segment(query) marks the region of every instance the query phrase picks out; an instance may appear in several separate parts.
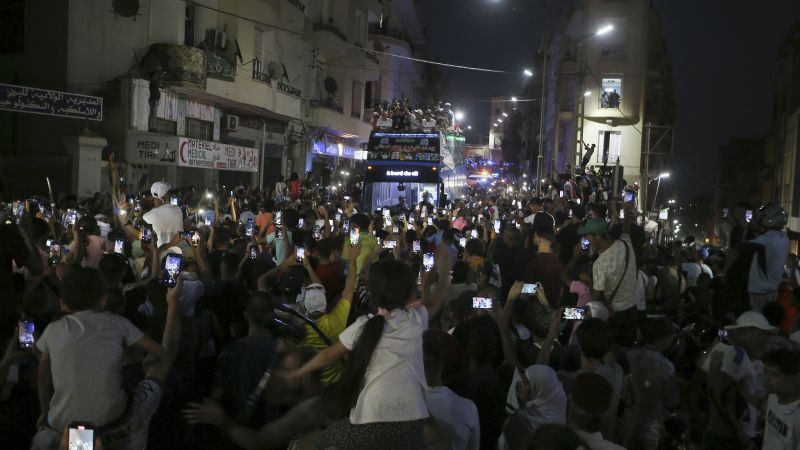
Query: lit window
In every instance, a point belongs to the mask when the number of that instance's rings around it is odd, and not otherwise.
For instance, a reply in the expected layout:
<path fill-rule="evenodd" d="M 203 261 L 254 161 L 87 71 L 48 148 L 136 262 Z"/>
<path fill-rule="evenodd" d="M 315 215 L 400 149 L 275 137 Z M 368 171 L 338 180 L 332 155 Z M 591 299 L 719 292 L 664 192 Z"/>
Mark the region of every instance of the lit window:
<path fill-rule="evenodd" d="M 620 155 L 620 145 L 621 133 L 618 131 L 600 131 L 598 135 L 598 149 L 596 159 L 597 163 L 604 165 L 614 165 L 617 159 Z"/>
<path fill-rule="evenodd" d="M 603 78 L 601 85 L 602 93 L 600 99 L 600 108 L 611 108 L 615 109 L 620 107 L 622 94 L 622 78 Z"/>

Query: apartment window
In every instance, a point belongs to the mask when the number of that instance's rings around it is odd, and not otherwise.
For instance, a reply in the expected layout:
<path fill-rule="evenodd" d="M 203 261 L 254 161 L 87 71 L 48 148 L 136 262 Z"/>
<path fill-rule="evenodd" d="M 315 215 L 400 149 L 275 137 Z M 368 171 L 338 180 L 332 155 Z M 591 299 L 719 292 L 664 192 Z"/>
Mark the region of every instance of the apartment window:
<path fill-rule="evenodd" d="M 367 46 L 367 27 L 365 13 L 361 10 L 356 10 L 356 18 L 355 23 L 356 29 L 354 34 L 353 34 L 356 40 L 356 43 L 362 46 Z"/>
<path fill-rule="evenodd" d="M 622 81 L 621 77 L 616 77 L 614 78 L 602 78 L 601 86 L 602 92 L 600 100 L 600 108 L 610 108 L 615 109 L 621 107 L 622 89 Z"/>
<path fill-rule="evenodd" d="M 196 6 L 192 4 L 186 4 L 185 11 L 185 19 L 184 42 L 184 46 L 194 46 L 194 39 L 196 19 Z"/>
<path fill-rule="evenodd" d="M 213 124 L 214 123 L 191 118 L 186 118 L 186 136 L 195 139 L 200 139 L 209 141 L 213 140 Z"/>
<path fill-rule="evenodd" d="M 617 159 L 620 155 L 620 151 L 621 133 L 618 131 L 600 131 L 598 137 L 598 146 L 596 159 L 597 163 L 604 165 L 611 165 L 615 164 Z"/>
<path fill-rule="evenodd" d="M 364 104 L 364 108 L 369 109 L 374 108 L 373 99 L 373 92 L 374 86 L 373 88 L 374 83 L 372 81 L 368 81 L 365 83 Z"/>
<path fill-rule="evenodd" d="M 160 118 L 155 118 L 154 128 L 153 131 L 157 133 L 169 135 L 173 135 L 173 136 L 177 134 L 177 123 L 178 122 Z"/>
<path fill-rule="evenodd" d="M 361 107 L 362 103 L 361 99 L 362 95 L 362 88 L 363 84 L 358 81 L 353 81 L 352 88 L 351 113 L 352 117 L 361 118 Z"/>

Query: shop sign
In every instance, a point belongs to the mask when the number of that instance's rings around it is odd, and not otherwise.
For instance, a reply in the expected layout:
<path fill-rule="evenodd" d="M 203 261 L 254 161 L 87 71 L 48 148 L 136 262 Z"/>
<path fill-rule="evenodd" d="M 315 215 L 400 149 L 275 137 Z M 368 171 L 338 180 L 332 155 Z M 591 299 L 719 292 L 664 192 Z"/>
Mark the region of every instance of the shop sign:
<path fill-rule="evenodd" d="M 278 90 L 286 94 L 294 97 L 301 98 L 301 94 L 302 94 L 301 90 L 290 85 L 279 81 L 277 84 Z"/>
<path fill-rule="evenodd" d="M 178 136 L 170 136 L 151 133 L 138 133 L 134 134 L 129 134 L 126 140 L 125 155 L 125 160 L 130 163 L 136 164 L 155 165 L 175 165 L 177 160 L 178 140 Z"/>
<path fill-rule="evenodd" d="M 38 114 L 101 121 L 103 117 L 103 98 L 99 97 L 42 89 L 5 84 L 0 83 L 0 110 Z"/>
<path fill-rule="evenodd" d="M 437 162 L 441 161 L 440 150 L 440 135 L 436 133 L 372 133 L 368 142 L 368 160 Z"/>
<path fill-rule="evenodd" d="M 188 138 L 179 138 L 178 166 L 185 167 L 206 168 L 210 169 L 238 171 L 257 172 L 259 159 L 258 149 Z"/>
<path fill-rule="evenodd" d="M 427 164 L 423 165 L 419 164 L 404 165 L 392 164 L 369 163 L 365 172 L 365 182 L 395 182 L 399 181 L 429 183 L 436 183 L 439 179 L 439 169 L 438 164 L 434 165 Z"/>

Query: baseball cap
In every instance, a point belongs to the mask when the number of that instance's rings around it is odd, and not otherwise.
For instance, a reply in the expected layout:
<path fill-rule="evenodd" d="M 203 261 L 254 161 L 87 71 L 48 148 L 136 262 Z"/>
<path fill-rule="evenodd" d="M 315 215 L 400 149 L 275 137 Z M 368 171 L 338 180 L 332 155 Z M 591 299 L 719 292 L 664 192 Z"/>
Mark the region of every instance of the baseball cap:
<path fill-rule="evenodd" d="M 316 283 L 312 283 L 303 289 L 303 293 L 299 294 L 303 297 L 303 304 L 308 314 L 319 313 L 325 313 L 327 305 L 325 290 L 323 285 Z"/>
<path fill-rule="evenodd" d="M 600 218 L 596 218 L 587 222 L 584 226 L 579 228 L 578 233 L 579 235 L 596 234 L 603 234 L 607 233 L 608 229 L 605 220 Z"/>
<path fill-rule="evenodd" d="M 747 327 L 757 328 L 766 331 L 774 332 L 778 330 L 778 328 L 769 324 L 767 320 L 763 314 L 753 311 L 747 311 L 738 317 L 733 325 L 730 325 L 723 327 L 727 330 L 733 330 L 741 328 L 749 328 Z"/>
<path fill-rule="evenodd" d="M 166 196 L 171 189 L 171 185 L 169 183 L 162 181 L 158 181 L 153 183 L 151 187 L 151 193 L 153 197 L 162 198 L 166 197 Z"/>

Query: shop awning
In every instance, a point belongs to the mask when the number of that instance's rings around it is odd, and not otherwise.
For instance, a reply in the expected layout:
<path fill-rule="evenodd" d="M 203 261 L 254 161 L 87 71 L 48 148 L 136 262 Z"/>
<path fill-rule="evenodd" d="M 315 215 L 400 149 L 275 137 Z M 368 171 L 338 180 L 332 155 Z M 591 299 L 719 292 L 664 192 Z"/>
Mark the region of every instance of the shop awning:
<path fill-rule="evenodd" d="M 194 89 L 170 88 L 173 90 L 185 95 L 191 99 L 197 101 L 216 104 L 221 107 L 239 112 L 248 113 L 256 116 L 269 118 L 283 122 L 288 122 L 292 120 L 299 120 L 292 117 L 277 113 L 268 109 L 257 106 L 239 102 L 231 99 L 207 93 L 207 92 Z"/>

